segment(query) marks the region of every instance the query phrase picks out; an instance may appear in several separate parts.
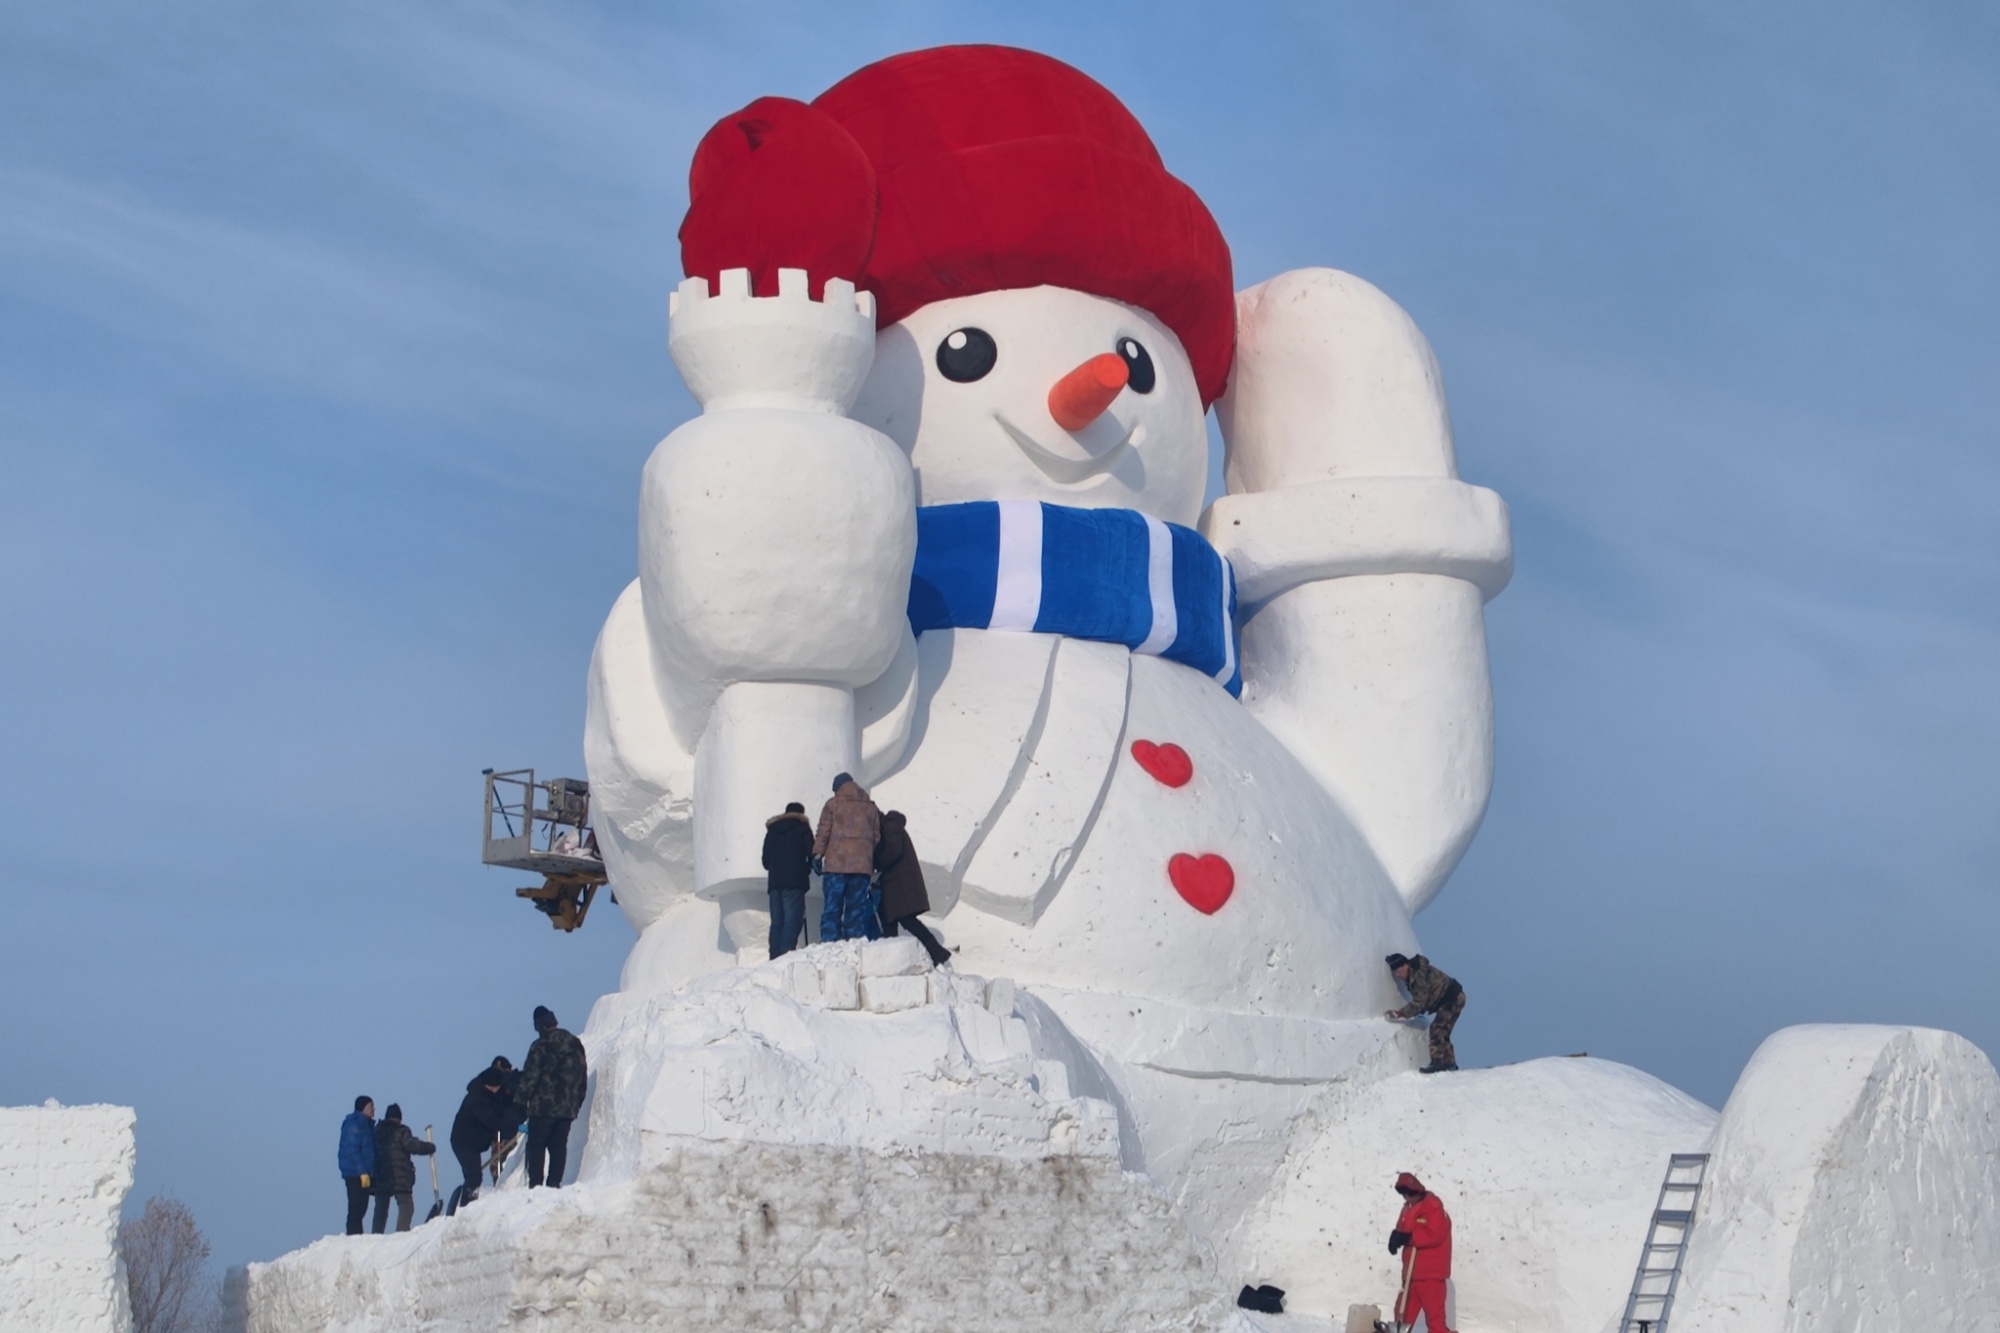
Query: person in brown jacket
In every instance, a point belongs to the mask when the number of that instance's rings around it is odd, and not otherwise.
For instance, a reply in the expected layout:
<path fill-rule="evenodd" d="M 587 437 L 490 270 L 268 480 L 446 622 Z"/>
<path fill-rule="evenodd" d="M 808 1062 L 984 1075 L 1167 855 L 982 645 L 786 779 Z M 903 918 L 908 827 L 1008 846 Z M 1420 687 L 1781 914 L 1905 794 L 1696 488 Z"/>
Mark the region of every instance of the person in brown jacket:
<path fill-rule="evenodd" d="M 893 809 L 882 816 L 880 838 L 875 850 L 874 863 L 879 875 L 880 918 L 884 937 L 894 937 L 904 928 L 922 944 L 936 967 L 948 962 L 951 955 L 919 919 L 919 915 L 930 910 L 925 880 L 906 827 L 906 815 Z"/>
<path fill-rule="evenodd" d="M 824 903 L 821 927 L 821 941 L 881 937 L 871 882 L 875 850 L 880 834 L 880 813 L 864 789 L 845 771 L 833 779 L 834 795 L 824 804 L 813 843 L 813 855 L 820 865 Z"/>

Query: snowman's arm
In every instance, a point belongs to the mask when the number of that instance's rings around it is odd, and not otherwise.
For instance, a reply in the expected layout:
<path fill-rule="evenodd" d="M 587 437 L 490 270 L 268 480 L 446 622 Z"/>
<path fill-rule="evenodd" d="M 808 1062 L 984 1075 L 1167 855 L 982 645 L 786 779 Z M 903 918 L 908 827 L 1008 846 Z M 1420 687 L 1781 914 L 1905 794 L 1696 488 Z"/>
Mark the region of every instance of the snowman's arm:
<path fill-rule="evenodd" d="M 1404 312 L 1369 283 L 1331 269 L 1290 272 L 1238 295 L 1238 353 L 1229 393 L 1218 407 L 1228 452 L 1226 494 L 1203 516 L 1202 531 L 1231 562 L 1238 580 L 1245 704 L 1347 809 L 1377 852 L 1413 911 L 1433 898 L 1477 830 L 1492 786 L 1493 725 L 1482 607 L 1510 578 L 1512 558 L 1507 509 L 1496 493 L 1458 481 L 1449 421 L 1431 348 Z"/>
<path fill-rule="evenodd" d="M 873 299 L 836 279 L 813 301 L 804 271 L 780 270 L 777 296 L 753 297 L 744 270 L 728 270 L 713 295 L 698 277 L 683 284 L 674 301 L 669 349 L 703 412 L 658 445 L 643 471 L 640 506 L 639 581 L 608 622 L 593 680 L 625 684 L 625 708 L 593 707 L 592 746 L 610 776 L 624 769 L 682 776 L 692 853 L 654 858 L 692 868 L 688 891 L 715 898 L 762 891 L 761 838 L 764 820 L 790 801 L 816 800 L 836 771 L 862 771 L 863 731 L 905 692 L 875 686 L 915 659 L 905 612 L 915 537 L 915 490 L 907 459 L 887 438 L 845 415 L 873 357 Z M 632 786 L 636 837 L 679 840 L 684 832 L 649 816 L 668 784 L 654 780 Z M 691 775 L 667 750 L 691 758 Z"/>

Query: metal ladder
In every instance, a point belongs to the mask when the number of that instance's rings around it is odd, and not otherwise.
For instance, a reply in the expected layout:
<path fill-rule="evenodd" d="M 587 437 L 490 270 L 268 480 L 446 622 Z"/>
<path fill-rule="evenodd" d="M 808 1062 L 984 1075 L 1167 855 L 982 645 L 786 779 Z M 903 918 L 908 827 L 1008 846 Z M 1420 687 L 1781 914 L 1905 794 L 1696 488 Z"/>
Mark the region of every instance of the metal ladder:
<path fill-rule="evenodd" d="M 1665 1333 L 1679 1281 L 1709 1158 L 1708 1154 L 1672 1154 L 1618 1333 Z"/>

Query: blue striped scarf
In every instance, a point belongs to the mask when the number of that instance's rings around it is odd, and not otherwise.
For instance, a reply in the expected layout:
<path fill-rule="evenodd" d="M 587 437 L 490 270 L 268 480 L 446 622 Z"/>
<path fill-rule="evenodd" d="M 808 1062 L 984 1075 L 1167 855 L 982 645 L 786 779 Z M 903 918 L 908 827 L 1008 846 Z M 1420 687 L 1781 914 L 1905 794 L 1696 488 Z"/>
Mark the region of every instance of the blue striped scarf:
<path fill-rule="evenodd" d="M 1197 532 L 1126 509 L 1081 509 L 1030 501 L 988 501 L 918 508 L 918 546 L 907 609 L 913 632 L 952 627 L 1043 632 L 1124 644 L 1134 652 L 1159 655 L 1213 676 L 1234 696 L 1242 690 L 1234 625 L 1235 591 L 1231 567 Z"/>

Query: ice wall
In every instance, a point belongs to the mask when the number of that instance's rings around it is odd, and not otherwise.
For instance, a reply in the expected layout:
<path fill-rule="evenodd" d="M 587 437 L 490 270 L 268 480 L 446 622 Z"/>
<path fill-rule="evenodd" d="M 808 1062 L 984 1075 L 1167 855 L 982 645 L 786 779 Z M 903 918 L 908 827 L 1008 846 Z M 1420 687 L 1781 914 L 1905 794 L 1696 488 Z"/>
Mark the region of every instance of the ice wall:
<path fill-rule="evenodd" d="M 130 1108 L 110 1106 L 62 1107 L 52 1100 L 41 1107 L 0 1108 L 0 1332 L 17 1333 L 123 1333 L 131 1326 L 125 1275 L 115 1247 L 120 1211 L 133 1180 L 135 1115 Z"/>
<path fill-rule="evenodd" d="M 1724 1108 L 1673 1323 L 1674 1333 L 1843 1333 L 1846 1329 L 2000 1329 L 2000 1078 L 1985 1055 L 1962 1037 L 1938 1030 L 1881 1026 L 1817 1025 L 1784 1029 L 1762 1043 Z"/>

